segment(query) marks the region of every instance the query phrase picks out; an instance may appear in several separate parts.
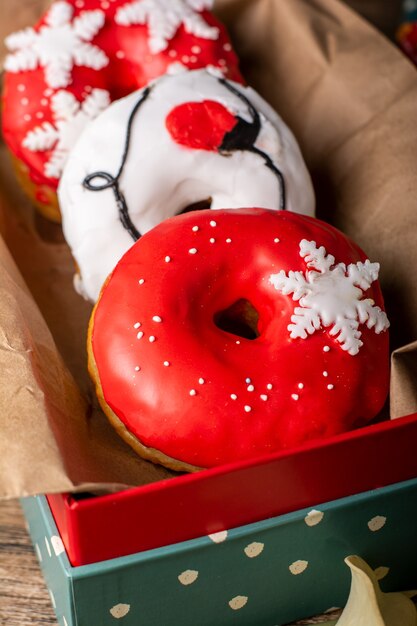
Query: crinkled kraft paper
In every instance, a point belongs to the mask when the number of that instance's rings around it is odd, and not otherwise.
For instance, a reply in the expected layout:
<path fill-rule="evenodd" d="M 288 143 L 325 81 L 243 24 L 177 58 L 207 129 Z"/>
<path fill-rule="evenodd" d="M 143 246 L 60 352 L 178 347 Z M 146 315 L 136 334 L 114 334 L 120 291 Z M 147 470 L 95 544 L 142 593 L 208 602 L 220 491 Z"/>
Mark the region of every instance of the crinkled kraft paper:
<path fill-rule="evenodd" d="M 335 224 L 360 244 L 371 259 L 381 262 L 381 280 L 392 328 L 393 362 L 391 393 L 391 417 L 397 417 L 417 411 L 417 311 L 417 125 L 416 121 L 417 75 L 410 63 L 381 35 L 337 0 L 219 0 L 215 9 L 227 25 L 242 62 L 242 69 L 248 81 L 276 108 L 296 134 L 313 177 L 317 195 L 318 216 Z M 170 476 L 170 472 L 139 459 L 115 434 L 95 402 L 86 369 L 85 338 L 90 308 L 72 289 L 73 262 L 58 227 L 41 222 L 18 189 L 4 148 L 0 160 L 0 327 L 0 496 L 12 496 L 97 487 L 141 484 Z M 47 3 L 26 0 L 2 9 L 1 35 L 33 23 Z"/>

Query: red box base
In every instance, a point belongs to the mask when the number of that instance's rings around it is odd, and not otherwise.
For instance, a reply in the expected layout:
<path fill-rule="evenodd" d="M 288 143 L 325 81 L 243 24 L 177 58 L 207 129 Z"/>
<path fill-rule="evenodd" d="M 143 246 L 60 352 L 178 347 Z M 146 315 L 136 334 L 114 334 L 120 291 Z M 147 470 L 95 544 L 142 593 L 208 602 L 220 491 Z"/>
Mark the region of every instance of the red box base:
<path fill-rule="evenodd" d="M 410 479 L 417 476 L 417 457 L 415 450 L 417 439 L 417 414 L 391 421 L 384 422 L 285 452 L 243 463 L 237 463 L 174 478 L 112 494 L 78 500 L 69 494 L 48 495 L 49 503 L 72 565 L 76 566 L 113 558 L 175 543 L 239 526 L 343 497 Z"/>

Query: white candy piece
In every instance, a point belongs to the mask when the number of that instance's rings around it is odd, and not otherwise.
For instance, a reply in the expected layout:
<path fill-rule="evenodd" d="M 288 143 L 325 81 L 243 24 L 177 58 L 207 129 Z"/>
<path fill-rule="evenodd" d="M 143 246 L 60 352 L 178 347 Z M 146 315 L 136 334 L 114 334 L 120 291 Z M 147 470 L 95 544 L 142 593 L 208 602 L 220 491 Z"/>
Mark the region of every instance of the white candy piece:
<path fill-rule="evenodd" d="M 218 76 L 207 70 L 195 70 L 170 76 L 166 75 L 151 83 L 149 95 L 142 102 L 132 120 L 128 152 L 120 175 L 117 180 L 119 190 L 125 198 L 130 220 L 139 233 L 143 234 L 164 220 L 180 212 L 190 205 L 211 198 L 211 209 L 253 207 L 279 209 L 282 199 L 279 177 L 266 165 L 266 158 L 283 174 L 286 191 L 286 209 L 314 216 L 315 202 L 311 180 L 294 136 L 278 115 L 253 89 L 228 81 L 229 89 Z M 103 171 L 116 179 L 123 162 L 129 119 L 132 111 L 144 94 L 143 89 L 112 104 L 86 127 L 68 158 L 58 190 L 65 236 L 80 270 L 83 294 L 95 302 L 106 278 L 135 240 L 120 221 L 114 190 L 111 186 L 100 191 L 88 190 L 83 184 L 86 176 Z M 246 150 L 235 149 L 223 154 L 217 150 L 193 149 L 176 143 L 166 127 L 166 117 L 176 107 L 184 103 L 197 103 L 208 100 L 215 101 L 228 109 L 233 115 L 251 123 L 253 118 L 245 97 L 259 113 L 261 126 L 253 147 L 264 155 Z M 96 187 L 107 182 L 97 176 L 92 182 Z"/>

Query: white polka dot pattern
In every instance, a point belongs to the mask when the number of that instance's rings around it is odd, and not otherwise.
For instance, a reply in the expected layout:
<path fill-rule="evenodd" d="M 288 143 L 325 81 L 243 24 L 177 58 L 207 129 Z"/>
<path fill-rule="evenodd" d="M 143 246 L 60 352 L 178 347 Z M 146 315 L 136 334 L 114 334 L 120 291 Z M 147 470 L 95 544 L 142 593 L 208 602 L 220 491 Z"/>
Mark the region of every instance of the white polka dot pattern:
<path fill-rule="evenodd" d="M 198 576 L 198 571 L 194 570 L 184 570 L 178 577 L 179 582 L 183 585 L 185 586 L 189 585 L 193 583 L 197 580 Z"/>
<path fill-rule="evenodd" d="M 373 517 L 367 524 L 369 529 L 373 532 L 380 531 L 378 530 L 382 529 L 386 522 L 386 517 L 378 515 L 378 516 Z"/>
<path fill-rule="evenodd" d="M 226 530 L 222 531 L 220 531 L 216 533 L 209 534 L 208 537 L 215 543 L 221 543 L 227 539 L 228 531 Z"/>
<path fill-rule="evenodd" d="M 305 523 L 310 527 L 315 526 L 320 523 L 323 519 L 324 515 L 324 513 L 318 510 L 312 509 L 313 510 L 309 511 L 304 519 Z"/>
<path fill-rule="evenodd" d="M 290 571 L 293 575 L 297 575 L 302 573 L 307 569 L 308 565 L 308 561 L 302 560 L 298 560 L 294 562 L 288 567 Z"/>
<path fill-rule="evenodd" d="M 128 614 L 130 610 L 130 605 L 128 604 L 120 603 L 116 605 L 115 605 L 110 609 L 110 613 L 115 619 L 119 619 L 122 618 Z"/>
<path fill-rule="evenodd" d="M 264 543 L 258 542 L 253 542 L 251 543 L 245 547 L 244 551 L 247 557 L 250 558 L 254 558 L 260 555 L 262 552 L 264 548 Z"/>
<path fill-rule="evenodd" d="M 50 541 L 54 551 L 55 555 L 58 556 L 62 553 L 65 552 L 65 548 L 61 538 L 59 536 L 55 535 L 53 537 L 52 535 Z"/>
<path fill-rule="evenodd" d="M 246 605 L 248 601 L 248 597 L 246 596 L 242 596 L 238 595 L 240 596 L 236 596 L 229 601 L 229 605 L 231 609 L 236 610 L 238 610 L 242 608 Z"/>

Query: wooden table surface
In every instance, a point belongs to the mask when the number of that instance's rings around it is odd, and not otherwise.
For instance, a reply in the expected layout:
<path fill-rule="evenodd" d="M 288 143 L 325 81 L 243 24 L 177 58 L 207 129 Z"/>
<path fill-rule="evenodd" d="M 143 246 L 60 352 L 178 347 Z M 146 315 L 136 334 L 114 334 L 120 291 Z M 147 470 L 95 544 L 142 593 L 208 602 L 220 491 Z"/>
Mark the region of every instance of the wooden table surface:
<path fill-rule="evenodd" d="M 55 617 L 47 590 L 25 526 L 25 521 L 17 501 L 13 500 L 0 502 L 0 626 L 32 626 L 57 625 Z"/>

